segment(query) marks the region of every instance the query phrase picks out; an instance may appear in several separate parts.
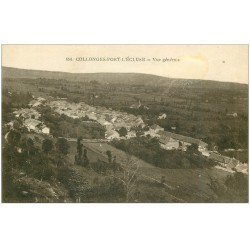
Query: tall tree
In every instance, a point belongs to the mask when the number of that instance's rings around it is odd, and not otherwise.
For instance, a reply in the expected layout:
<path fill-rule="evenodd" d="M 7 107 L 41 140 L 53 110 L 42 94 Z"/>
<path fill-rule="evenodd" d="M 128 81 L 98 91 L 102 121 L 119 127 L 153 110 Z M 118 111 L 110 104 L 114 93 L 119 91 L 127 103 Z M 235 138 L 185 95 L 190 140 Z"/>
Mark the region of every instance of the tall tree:
<path fill-rule="evenodd" d="M 77 142 L 77 152 L 79 157 L 81 157 L 83 152 L 82 150 L 83 148 L 83 144 L 81 143 L 82 137 L 80 137 L 82 136 L 78 137 Z"/>
<path fill-rule="evenodd" d="M 29 156 L 31 152 L 34 148 L 34 143 L 32 139 L 30 138 L 29 137 L 26 141 L 26 145 L 28 156 Z"/>
<path fill-rule="evenodd" d="M 49 139 L 45 139 L 42 144 L 42 149 L 45 154 L 47 154 L 52 151 L 53 147 L 53 141 Z"/>
<path fill-rule="evenodd" d="M 107 150 L 106 153 L 107 154 L 109 163 L 113 162 L 112 161 L 112 152 L 109 150 Z"/>
<path fill-rule="evenodd" d="M 125 195 L 125 202 L 130 202 L 133 197 L 136 191 L 138 182 L 137 179 L 138 172 L 139 168 L 139 166 L 138 162 L 134 161 L 129 155 L 124 161 L 122 164 L 121 169 L 122 174 L 120 175 L 114 175 L 113 177 L 119 180 L 120 180 L 124 187 Z"/>
<path fill-rule="evenodd" d="M 121 127 L 118 131 L 118 132 L 121 137 L 125 137 L 127 134 L 127 129 L 125 127 Z"/>
<path fill-rule="evenodd" d="M 199 154 L 200 152 L 198 150 L 198 145 L 193 143 L 187 147 L 187 152 L 194 154 Z"/>
<path fill-rule="evenodd" d="M 84 152 L 83 161 L 83 165 L 86 167 L 88 167 L 89 163 L 89 160 L 87 154 L 87 150 L 85 147 Z"/>
<path fill-rule="evenodd" d="M 21 136 L 22 135 L 18 132 L 14 130 L 11 130 L 8 135 L 7 138 L 8 143 L 14 146 L 18 146 L 16 145 L 20 142 Z"/>
<path fill-rule="evenodd" d="M 68 142 L 65 138 L 58 138 L 57 142 L 56 143 L 56 147 L 59 153 L 59 154 L 66 155 L 69 153 L 70 146 Z"/>

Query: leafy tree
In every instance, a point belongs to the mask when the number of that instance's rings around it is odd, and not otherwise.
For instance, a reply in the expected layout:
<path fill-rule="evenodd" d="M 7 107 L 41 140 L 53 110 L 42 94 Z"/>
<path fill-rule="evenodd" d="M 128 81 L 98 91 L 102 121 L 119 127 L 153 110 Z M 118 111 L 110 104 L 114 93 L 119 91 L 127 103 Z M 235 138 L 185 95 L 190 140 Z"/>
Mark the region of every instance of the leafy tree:
<path fill-rule="evenodd" d="M 56 147 L 59 153 L 59 154 L 66 155 L 69 153 L 70 146 L 68 142 L 65 138 L 58 138 L 57 142 L 56 143 Z"/>
<path fill-rule="evenodd" d="M 223 135 L 219 140 L 218 143 L 219 149 L 222 150 L 230 148 L 235 148 L 235 146 L 236 146 L 234 141 L 232 137 L 231 139 L 231 136 L 227 135 Z"/>
<path fill-rule="evenodd" d="M 91 163 L 91 168 L 96 172 L 100 174 L 105 174 L 109 168 L 109 164 L 105 162 L 101 161 L 100 160 L 99 158 L 96 162 Z"/>
<path fill-rule="evenodd" d="M 113 162 L 112 161 L 112 152 L 109 150 L 107 150 L 106 153 L 107 154 L 109 163 Z"/>
<path fill-rule="evenodd" d="M 87 154 L 87 150 L 85 147 L 84 151 L 83 160 L 83 166 L 88 167 L 89 163 L 89 160 Z"/>
<path fill-rule="evenodd" d="M 228 176 L 225 181 L 225 185 L 230 189 L 232 189 L 244 196 L 248 196 L 248 181 L 247 176 L 240 172 L 236 172 L 233 176 Z"/>
<path fill-rule="evenodd" d="M 187 152 L 194 154 L 199 154 L 198 147 L 198 145 L 193 143 L 187 147 Z"/>
<path fill-rule="evenodd" d="M 13 124 L 13 128 L 17 130 L 19 130 L 21 128 L 22 124 L 21 118 L 16 118 L 18 119 L 14 121 Z"/>
<path fill-rule="evenodd" d="M 118 132 L 121 137 L 125 137 L 127 134 L 127 129 L 125 127 L 121 127 L 118 131 Z"/>
<path fill-rule="evenodd" d="M 120 181 L 124 188 L 125 198 L 125 202 L 128 202 L 132 200 L 133 198 L 134 193 L 135 193 L 138 181 L 137 176 L 139 168 L 139 166 L 138 162 L 135 162 L 132 158 L 128 156 L 122 164 L 125 167 L 121 167 L 120 171 L 121 169 L 122 174 L 113 175 L 114 178 Z"/>
<path fill-rule="evenodd" d="M 221 182 L 213 178 L 210 179 L 210 183 L 208 185 L 211 189 L 213 191 L 213 195 L 210 197 L 209 201 L 216 202 L 248 202 L 248 177 L 242 173 L 238 172 L 234 174 L 228 176 Z"/>
<path fill-rule="evenodd" d="M 77 152 L 80 158 L 82 156 L 83 150 L 82 152 L 83 144 L 81 143 L 82 137 L 80 137 L 82 136 L 78 137 L 77 142 Z"/>
<path fill-rule="evenodd" d="M 34 143 L 32 139 L 30 138 L 29 137 L 26 141 L 26 148 L 28 153 L 28 157 L 30 154 L 32 150 L 33 152 L 34 147 Z"/>
<path fill-rule="evenodd" d="M 160 147 L 159 141 L 155 138 L 140 137 L 136 137 L 128 140 L 120 140 L 112 141 L 112 145 L 113 145 L 117 148 L 146 161 L 158 167 L 165 168 L 198 168 L 205 167 L 214 166 L 215 163 L 211 160 L 200 154 L 196 153 L 194 154 L 189 152 L 185 152 L 178 150 L 165 150 Z"/>
<path fill-rule="evenodd" d="M 11 130 L 8 135 L 7 139 L 9 143 L 10 144 L 14 146 L 18 146 L 16 145 L 20 142 L 21 136 L 21 135 L 18 131 L 12 130 Z"/>
<path fill-rule="evenodd" d="M 53 141 L 48 139 L 45 139 L 42 144 L 42 149 L 45 154 L 47 154 L 52 151 L 53 147 Z"/>

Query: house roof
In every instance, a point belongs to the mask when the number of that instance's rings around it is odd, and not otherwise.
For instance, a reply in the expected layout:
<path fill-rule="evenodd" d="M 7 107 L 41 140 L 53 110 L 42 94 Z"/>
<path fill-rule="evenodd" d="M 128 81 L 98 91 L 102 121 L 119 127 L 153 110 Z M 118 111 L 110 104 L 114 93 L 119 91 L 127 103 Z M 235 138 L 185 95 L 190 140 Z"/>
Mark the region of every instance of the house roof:
<path fill-rule="evenodd" d="M 236 159 L 221 155 L 220 154 L 215 152 L 211 152 L 209 156 L 209 158 L 219 162 L 227 164 L 232 167 L 234 167 L 238 164 L 238 160 L 236 160 Z"/>
<path fill-rule="evenodd" d="M 40 121 L 30 118 L 31 119 L 27 119 L 23 122 L 28 126 L 34 126 L 35 127 L 41 123 Z"/>
<path fill-rule="evenodd" d="M 29 105 L 32 105 L 36 103 L 37 102 L 39 102 L 37 100 L 34 100 L 30 101 Z"/>
<path fill-rule="evenodd" d="M 120 137 L 118 132 L 111 130 L 113 131 L 108 131 L 105 133 L 105 137 L 108 138 L 113 136 L 117 138 L 119 138 Z"/>
<path fill-rule="evenodd" d="M 158 134 L 165 137 L 170 137 L 177 140 L 192 144 L 196 144 L 200 146 L 207 146 L 207 144 L 199 139 L 194 138 L 178 134 L 166 131 L 159 131 Z"/>
<path fill-rule="evenodd" d="M 170 138 L 168 137 L 164 137 L 166 138 L 160 138 L 159 141 L 160 143 L 165 144 L 169 142 L 170 140 Z"/>
<path fill-rule="evenodd" d="M 153 125 L 149 128 L 156 129 L 161 129 L 163 128 L 156 124 Z"/>

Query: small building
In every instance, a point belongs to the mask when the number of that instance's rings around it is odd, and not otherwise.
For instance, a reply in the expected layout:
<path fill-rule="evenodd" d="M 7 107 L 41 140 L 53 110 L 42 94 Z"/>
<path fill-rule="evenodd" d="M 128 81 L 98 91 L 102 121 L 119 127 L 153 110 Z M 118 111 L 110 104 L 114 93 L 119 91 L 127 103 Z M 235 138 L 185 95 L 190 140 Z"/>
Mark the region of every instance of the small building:
<path fill-rule="evenodd" d="M 14 125 L 14 123 L 15 122 L 11 121 L 5 125 L 11 129 L 13 129 Z"/>
<path fill-rule="evenodd" d="M 158 119 L 166 119 L 167 115 L 164 113 L 160 113 L 158 117 Z"/>
<path fill-rule="evenodd" d="M 136 132 L 134 131 L 128 131 L 126 137 L 127 139 L 131 138 L 136 137 Z"/>
<path fill-rule="evenodd" d="M 145 136 L 149 135 L 151 137 L 160 137 L 158 133 L 161 132 L 165 131 L 164 130 L 163 128 L 158 125 L 155 124 L 151 126 L 147 132 L 146 130 L 144 134 Z"/>
<path fill-rule="evenodd" d="M 216 152 L 210 152 L 209 159 L 211 159 L 219 163 L 224 167 L 229 169 L 233 169 L 236 168 L 237 164 L 238 166 L 240 162 L 237 159 L 228 157 L 226 156 L 224 156 Z"/>
<path fill-rule="evenodd" d="M 238 172 L 241 172 L 245 174 L 248 174 L 248 165 L 245 163 L 238 163 L 236 167 L 235 166 L 235 170 Z"/>
<path fill-rule="evenodd" d="M 30 100 L 29 106 L 32 107 L 36 107 L 42 104 L 40 103 L 42 102 L 40 102 L 36 100 L 32 100 L 31 102 Z"/>
<path fill-rule="evenodd" d="M 105 138 L 109 140 L 118 139 L 120 138 L 120 136 L 118 132 L 113 130 L 109 130 L 105 132 Z"/>
<path fill-rule="evenodd" d="M 35 109 L 31 108 L 25 108 L 23 109 L 17 110 L 13 112 L 17 118 L 20 117 L 24 118 L 25 119 L 33 118 L 34 119 L 39 119 L 41 116 L 42 115 L 38 113 Z"/>
<path fill-rule="evenodd" d="M 227 116 L 230 116 L 235 118 L 239 115 L 235 112 L 233 113 L 228 113 Z"/>
<path fill-rule="evenodd" d="M 50 128 L 45 126 L 43 126 L 41 130 L 42 133 L 45 134 L 50 134 Z"/>
<path fill-rule="evenodd" d="M 159 139 L 160 147 L 166 150 L 170 150 L 179 149 L 180 145 L 180 142 L 177 140 L 175 140 L 169 137 L 168 137 L 164 138 L 165 139 L 161 138 Z"/>
<path fill-rule="evenodd" d="M 37 100 L 42 103 L 46 101 L 46 99 L 42 97 L 38 97 Z"/>
<path fill-rule="evenodd" d="M 132 109 L 138 109 L 142 106 L 141 105 L 140 99 L 138 103 L 139 104 L 134 104 L 129 107 Z"/>
<path fill-rule="evenodd" d="M 32 131 L 38 131 L 37 125 L 38 126 L 40 123 L 41 125 L 41 122 L 37 120 L 30 118 L 31 119 L 27 119 L 24 121 L 24 125 L 27 127 L 28 131 L 34 130 Z"/>
<path fill-rule="evenodd" d="M 182 143 L 182 148 L 185 152 L 185 148 L 190 145 L 193 144 L 199 145 L 198 146 L 198 150 L 201 152 L 206 150 L 208 145 L 208 144 L 199 139 L 194 138 L 186 136 L 185 136 L 178 134 L 166 131 L 158 131 L 157 134 L 158 134 L 160 138 L 164 138 L 168 137 L 178 141 Z"/>
<path fill-rule="evenodd" d="M 163 130 L 165 129 L 156 124 L 153 125 L 149 128 L 153 130 L 157 133 L 161 131 L 165 131 Z"/>

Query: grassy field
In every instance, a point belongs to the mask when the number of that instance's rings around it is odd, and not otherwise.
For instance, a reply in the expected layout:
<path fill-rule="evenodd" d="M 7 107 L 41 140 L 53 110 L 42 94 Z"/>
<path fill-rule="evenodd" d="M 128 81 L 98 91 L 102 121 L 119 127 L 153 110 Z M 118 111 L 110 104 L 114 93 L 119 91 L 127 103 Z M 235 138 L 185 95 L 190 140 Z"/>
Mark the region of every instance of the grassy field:
<path fill-rule="evenodd" d="M 169 187 L 169 192 L 186 201 L 201 202 L 208 197 L 212 193 L 208 186 L 211 177 L 221 180 L 226 177 L 229 173 L 219 169 L 214 168 L 192 169 L 164 169 L 158 168 L 144 161 L 132 156 L 131 159 L 139 165 L 139 169 L 138 173 L 142 180 L 152 182 L 156 184 L 160 182 L 162 176 L 165 176 L 166 183 Z M 116 156 L 118 162 L 126 166 L 128 155 L 124 152 L 106 143 L 84 143 L 84 147 L 88 150 L 88 154 L 90 161 L 94 161 L 99 158 L 99 159 L 107 162 L 108 161 L 106 153 L 107 149 L 111 151 L 113 156 Z M 71 158 L 73 161 L 73 156 L 76 152 L 75 148 L 76 146 L 73 147 L 71 153 Z"/>

